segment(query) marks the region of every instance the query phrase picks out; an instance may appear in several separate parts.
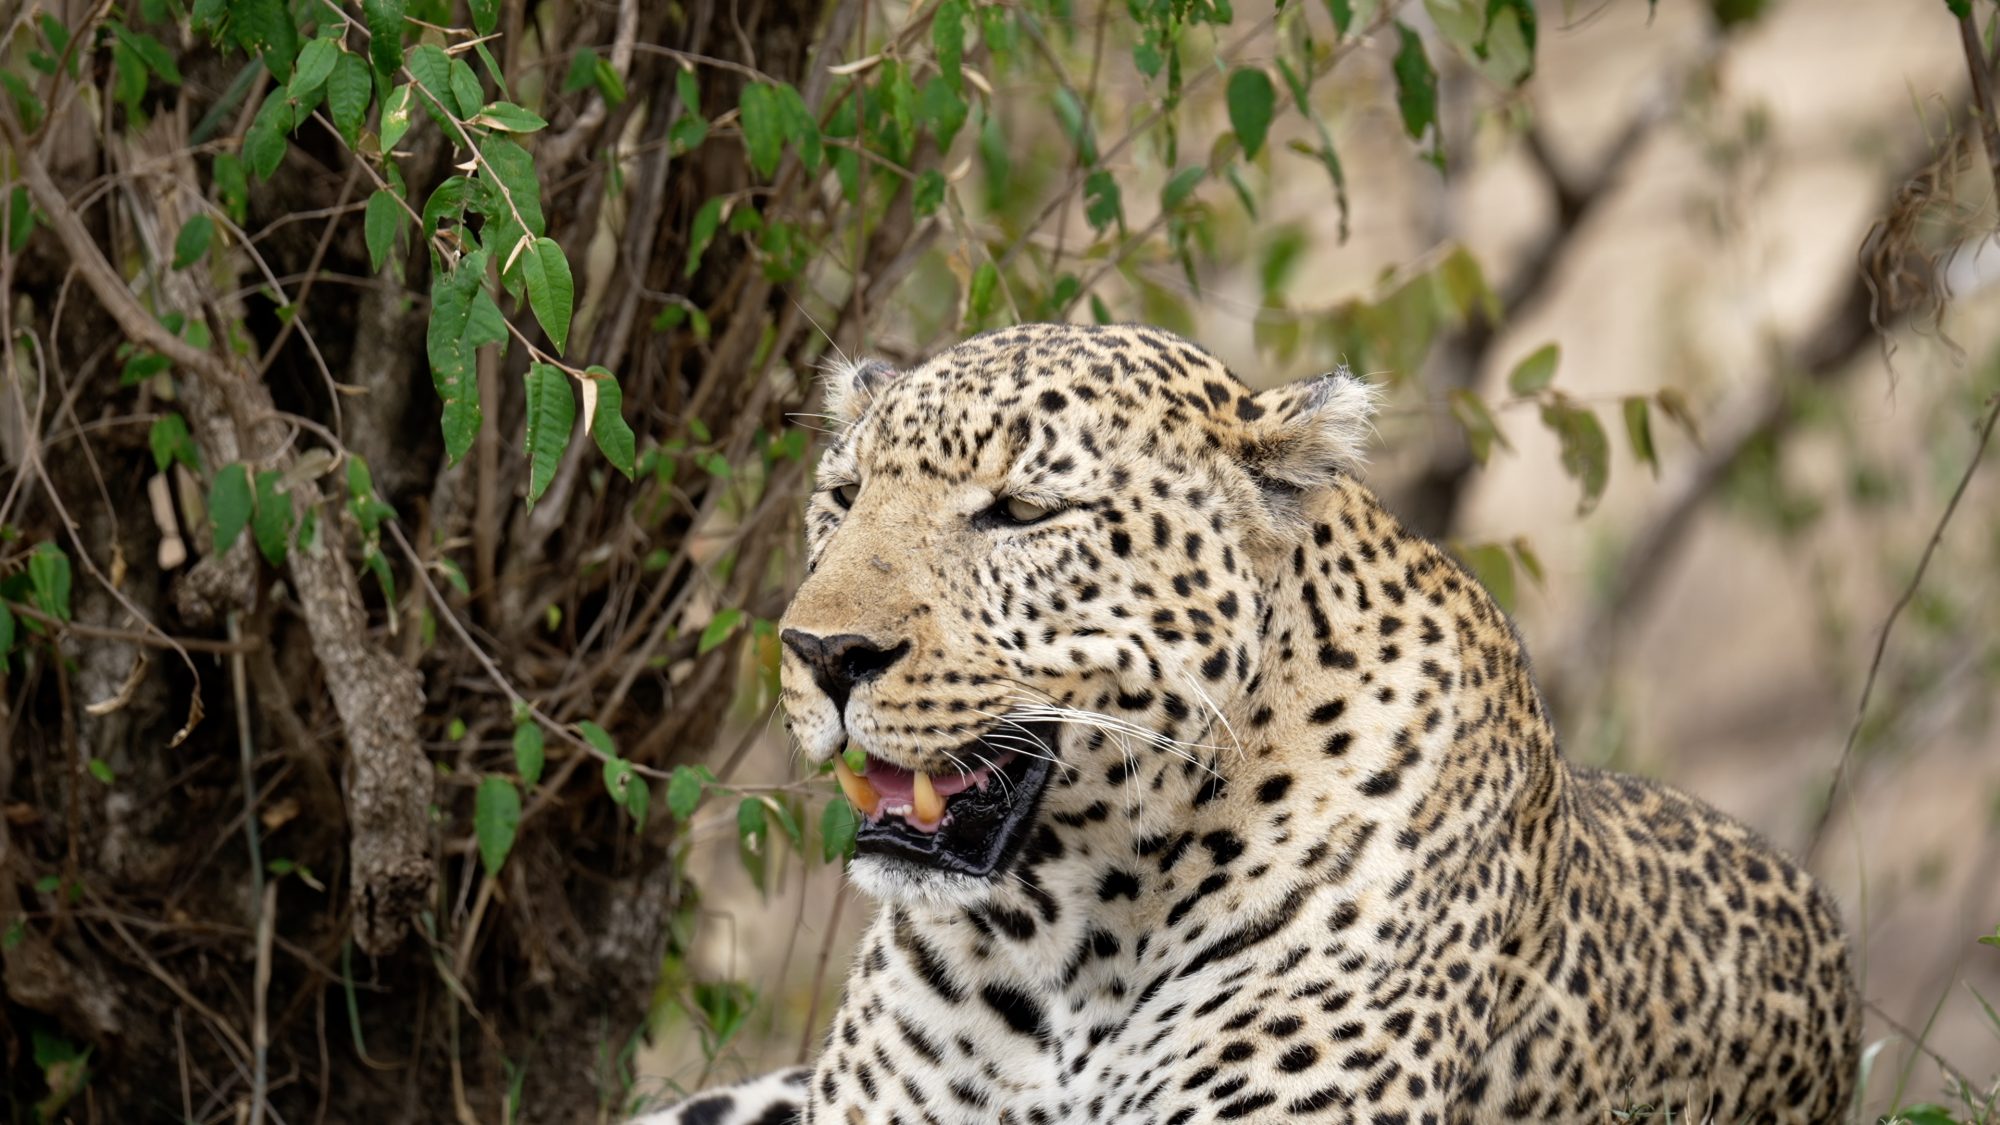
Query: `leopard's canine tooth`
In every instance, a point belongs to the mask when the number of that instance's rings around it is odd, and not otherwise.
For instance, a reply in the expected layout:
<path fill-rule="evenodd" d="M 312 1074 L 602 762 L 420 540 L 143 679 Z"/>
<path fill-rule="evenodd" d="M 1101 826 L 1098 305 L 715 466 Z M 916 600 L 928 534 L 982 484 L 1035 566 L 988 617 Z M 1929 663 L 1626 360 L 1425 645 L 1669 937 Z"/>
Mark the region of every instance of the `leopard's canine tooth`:
<path fill-rule="evenodd" d="M 874 817 L 880 805 L 880 797 L 872 785 L 862 777 L 853 772 L 842 755 L 836 754 L 833 759 L 836 778 L 848 800 L 865 816 Z"/>
<path fill-rule="evenodd" d="M 913 796 L 915 812 L 918 820 L 925 824 L 935 824 L 942 820 L 944 804 L 928 774 L 917 770 L 914 774 Z"/>

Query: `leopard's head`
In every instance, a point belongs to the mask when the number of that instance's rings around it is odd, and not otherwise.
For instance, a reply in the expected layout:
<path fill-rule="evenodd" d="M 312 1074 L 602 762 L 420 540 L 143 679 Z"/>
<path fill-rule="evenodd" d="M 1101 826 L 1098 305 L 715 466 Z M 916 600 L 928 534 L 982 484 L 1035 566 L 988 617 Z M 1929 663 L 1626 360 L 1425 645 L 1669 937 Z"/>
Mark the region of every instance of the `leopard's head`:
<path fill-rule="evenodd" d="M 1371 390 L 1342 372 L 1254 394 L 1198 346 L 1152 328 L 1034 325 L 981 334 L 902 373 L 876 362 L 833 369 L 826 396 L 835 436 L 821 458 L 806 516 L 809 574 L 782 621 L 784 709 L 808 759 L 817 766 L 852 744 L 868 757 L 859 777 L 837 760 L 845 789 L 865 815 L 852 872 L 860 885 L 884 898 L 976 902 L 1045 821 L 1133 819 L 1135 801 L 1164 805 L 1196 793 L 1230 762 L 1215 751 L 1259 676 L 1266 582 L 1305 531 L 1300 501 L 1355 464 L 1370 424 Z"/>

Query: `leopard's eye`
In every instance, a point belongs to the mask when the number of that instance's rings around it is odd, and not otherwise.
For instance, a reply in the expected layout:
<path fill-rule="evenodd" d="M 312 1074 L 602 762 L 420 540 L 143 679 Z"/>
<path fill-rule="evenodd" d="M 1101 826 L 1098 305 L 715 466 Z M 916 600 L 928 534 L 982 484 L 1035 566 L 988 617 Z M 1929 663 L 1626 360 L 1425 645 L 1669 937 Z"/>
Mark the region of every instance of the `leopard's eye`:
<path fill-rule="evenodd" d="M 1018 497 L 1006 497 L 998 501 L 993 510 L 1004 522 L 1020 525 L 1026 525 L 1036 523 L 1054 514 L 1057 509 Z"/>
<path fill-rule="evenodd" d="M 859 493 L 860 487 L 859 483 L 849 483 L 838 486 L 830 491 L 836 503 L 843 509 L 851 508 Z"/>

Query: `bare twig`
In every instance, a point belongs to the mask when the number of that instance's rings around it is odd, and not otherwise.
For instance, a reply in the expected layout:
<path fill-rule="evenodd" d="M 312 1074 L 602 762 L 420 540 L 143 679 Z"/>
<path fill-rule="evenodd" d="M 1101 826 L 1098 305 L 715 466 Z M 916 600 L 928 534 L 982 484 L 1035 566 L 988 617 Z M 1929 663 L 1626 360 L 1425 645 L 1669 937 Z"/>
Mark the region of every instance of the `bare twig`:
<path fill-rule="evenodd" d="M 848 884 L 843 880 L 836 888 L 834 902 L 826 921 L 826 928 L 815 966 L 803 1031 L 796 1060 L 802 1066 L 811 1053 L 830 955 L 835 942 Z"/>
<path fill-rule="evenodd" d="M 611 756 L 578 735 L 566 724 L 549 715 L 519 691 L 468 631 L 431 579 L 426 568 L 395 522 L 389 520 L 383 527 L 395 542 L 429 597 L 439 616 L 512 703 L 522 708 L 546 728 L 553 730 L 569 744 L 600 760 L 609 761 Z M 671 773 L 636 763 L 630 764 L 634 773 L 659 780 L 671 780 Z"/>
<path fill-rule="evenodd" d="M 1914 597 L 1948 525 L 1981 462 L 2000 414 L 2000 394 L 1990 400 L 1973 451 L 1908 583 L 1889 611 L 1881 627 L 1852 723 L 1818 817 L 1803 851 L 1809 864 L 1821 843 L 1835 807 L 1835 800 L 1847 771 L 1885 655 L 1889 637 L 1900 615 Z"/>
<path fill-rule="evenodd" d="M 1996 190 L 2000 195 L 2000 120 L 1996 120 L 1989 65 L 1982 53 L 1979 32 L 1974 19 L 1969 13 L 1958 17 L 1961 41 L 1971 85 L 1972 100 Z"/>
<path fill-rule="evenodd" d="M 273 936 L 275 928 L 276 900 L 279 884 L 274 880 L 266 885 L 260 898 L 260 916 L 257 931 L 256 954 L 253 982 L 254 996 L 253 1048 L 254 1052 L 249 1125 L 262 1125 L 268 1106 L 268 1060 L 269 1040 L 268 997 L 271 974 Z"/>

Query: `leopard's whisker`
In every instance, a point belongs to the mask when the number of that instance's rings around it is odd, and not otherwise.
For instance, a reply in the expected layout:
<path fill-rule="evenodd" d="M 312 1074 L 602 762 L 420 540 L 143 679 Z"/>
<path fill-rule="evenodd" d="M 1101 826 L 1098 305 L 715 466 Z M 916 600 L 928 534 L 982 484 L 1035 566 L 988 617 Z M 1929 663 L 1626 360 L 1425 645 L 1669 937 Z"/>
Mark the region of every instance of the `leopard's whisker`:
<path fill-rule="evenodd" d="M 1183 669 L 1179 669 L 1179 675 L 1188 688 L 1215 717 L 1233 744 L 1240 758 L 1248 755 L 1238 735 L 1221 709 L 1202 686 Z"/>

